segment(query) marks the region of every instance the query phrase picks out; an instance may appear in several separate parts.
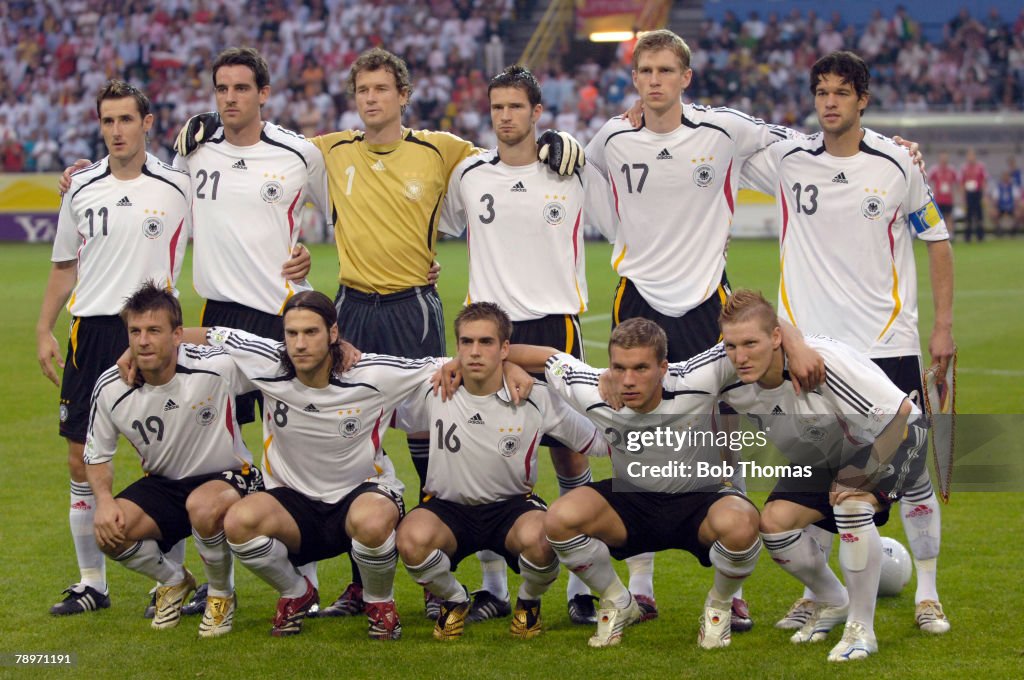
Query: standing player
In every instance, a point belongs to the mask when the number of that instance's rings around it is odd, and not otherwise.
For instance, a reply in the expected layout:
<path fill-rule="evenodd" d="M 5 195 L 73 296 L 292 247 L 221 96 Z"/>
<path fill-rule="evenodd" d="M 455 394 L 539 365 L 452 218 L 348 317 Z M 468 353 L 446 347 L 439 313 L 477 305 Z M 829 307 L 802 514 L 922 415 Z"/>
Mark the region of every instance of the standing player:
<path fill-rule="evenodd" d="M 264 468 L 268 491 L 251 495 L 233 507 L 224 521 L 230 548 L 243 564 L 281 593 L 271 634 L 280 637 L 299 633 L 308 609 L 319 600 L 316 588 L 295 567 L 350 551 L 362 575 L 370 638 L 398 639 L 402 632 L 392 593 L 397 558 L 394 529 L 404 512 L 401 486 L 379 446 L 397 405 L 435 373 L 434 361 L 369 355 L 342 375 L 341 347 L 335 309 L 329 298 L 315 291 L 304 291 L 287 300 L 284 311 L 285 344 L 278 343 L 235 330 L 216 328 L 206 330 L 206 341 L 223 349 L 252 383 L 260 387 L 266 401 Z"/>
<path fill-rule="evenodd" d="M 898 388 L 918 401 L 923 391 L 917 304 L 917 282 L 912 237 L 926 241 L 935 317 L 928 349 L 942 376 L 955 350 L 952 332 L 953 274 L 952 253 L 945 224 L 922 174 L 894 142 L 861 126 L 861 118 L 869 100 L 869 72 L 862 59 L 849 52 L 836 52 L 820 59 L 812 68 L 810 82 L 822 133 L 772 146 L 748 161 L 743 179 L 756 189 L 778 196 L 780 226 L 780 269 L 779 306 L 784 318 L 805 332 L 833 336 L 874 360 Z M 899 507 L 917 571 L 916 620 L 922 631 L 941 634 L 950 629 L 935 587 L 940 540 L 939 505 L 926 470 L 908 485 Z M 779 625 L 797 628 L 810 612 L 800 600 Z"/>
<path fill-rule="evenodd" d="M 153 629 L 177 627 L 186 596 L 197 586 L 191 572 L 166 552 L 190 534 L 194 535 L 210 586 L 199 631 L 200 637 L 216 637 L 231 631 L 236 604 L 231 554 L 224 535 L 223 519 L 229 508 L 245 494 L 262 488 L 261 476 L 243 442 L 233 411 L 234 397 L 249 385 L 222 351 L 182 345 L 181 308 L 173 293 L 148 282 L 126 300 L 121 314 L 128 332 L 130 354 L 142 379 L 133 386 L 123 384 L 114 366 L 101 375 L 97 383 L 84 456 L 87 479 L 97 499 L 95 535 L 100 548 L 115 561 L 158 582 Z M 140 455 L 144 476 L 113 497 L 113 460 L 119 435 L 124 435 Z"/>
<path fill-rule="evenodd" d="M 967 151 L 965 164 L 960 172 L 960 180 L 964 193 L 966 210 L 965 241 L 970 242 L 976 233 L 979 243 L 984 239 L 985 232 L 983 203 L 985 190 L 988 179 L 987 169 L 983 163 L 977 160 L 975 149 L 970 147 Z"/>
<path fill-rule="evenodd" d="M 719 370 L 728 375 L 734 367 L 740 382 L 725 389 L 722 397 L 739 412 L 752 415 L 769 440 L 792 462 L 812 465 L 812 478 L 783 478 L 769 496 L 761 517 L 761 536 L 774 561 L 812 590 L 818 598 L 812 617 L 790 638 L 795 644 L 822 641 L 834 626 L 846 620 L 844 635 L 828 654 L 828 661 L 860 660 L 878 651 L 873 625 L 881 562 L 881 541 L 877 526 L 887 522 L 890 505 L 902 496 L 904 485 L 926 471 L 927 431 L 921 411 L 870 359 L 839 342 L 820 336 L 807 341 L 824 356 L 828 377 L 819 389 L 798 394 L 784 377 L 785 362 L 778 319 L 770 304 L 760 294 L 741 289 L 727 301 L 721 315 L 725 359 L 717 351 Z M 847 588 L 843 587 L 828 566 L 827 556 L 803 529 L 813 523 L 841 535 L 839 558 Z"/>
<path fill-rule="evenodd" d="M 298 291 L 310 289 L 304 278 L 308 268 L 308 254 L 296 244 L 307 200 L 326 216 L 326 175 L 322 156 L 312 144 L 299 135 L 261 118 L 261 108 L 271 94 L 268 64 L 254 48 L 238 47 L 223 50 L 210 67 L 221 125 L 192 155 L 176 157 L 175 166 L 187 170 L 192 179 L 194 228 L 194 280 L 196 291 L 206 300 L 200 325 L 236 328 L 279 341 L 283 339 L 281 316 L 284 303 Z M 238 417 L 241 424 L 255 421 L 254 402 L 259 398 L 257 393 L 238 399 Z M 302 261 L 289 259 L 296 254 Z M 280 263 L 286 260 L 284 272 Z"/>
<path fill-rule="evenodd" d="M 550 385 L 575 408 L 612 436 L 612 462 L 618 477 L 581 486 L 554 502 L 545 517 L 545 532 L 561 562 L 600 595 L 597 631 L 588 643 L 594 648 L 619 644 L 624 628 L 640 619 L 639 606 L 611 567 L 611 558 L 678 548 L 692 553 L 703 566 L 714 566 L 714 582 L 704 602 L 698 637 L 700 647 L 707 649 L 729 646 L 731 639 L 732 598 L 756 565 L 761 546 L 756 508 L 740 491 L 713 478 L 693 475 L 667 480 L 654 490 L 631 472 L 630 464 L 642 460 L 629 443 L 631 435 L 663 427 L 679 434 L 694 431 L 709 432 L 717 391 L 695 386 L 707 383 L 701 358 L 669 371 L 666 334 L 657 324 L 647 319 L 631 319 L 615 327 L 609 341 L 609 374 L 627 408 L 615 412 L 598 391 L 599 372 L 575 358 L 551 348 L 512 345 L 508 359 L 529 370 L 543 366 Z M 687 448 L 682 451 L 652 447 L 641 452 L 664 463 L 683 458 L 688 465 L 721 463 L 717 447 Z"/>
<path fill-rule="evenodd" d="M 540 87 L 530 70 L 513 65 L 492 79 L 488 88 L 492 125 L 498 137 L 497 148 L 463 160 L 452 173 L 442 212 L 440 231 L 457 236 L 468 230 L 469 254 L 469 289 L 466 303 L 488 301 L 497 303 L 513 320 L 511 342 L 558 347 L 582 360 L 585 354 L 578 316 L 588 308 L 583 237 L 583 188 L 580 174 L 562 176 L 536 160 L 536 122 L 542 112 Z M 479 621 L 511 613 L 505 559 L 494 553 L 481 553 L 484 587 L 475 593 L 469 621 Z M 560 496 L 592 479 L 587 459 L 546 435 L 541 442 L 549 447 L 558 481 Z M 596 623 L 595 599 L 575 574 L 570 574 L 567 594 L 570 619 L 577 624 Z M 653 609 L 653 600 L 641 594 L 643 605 Z M 514 269 L 507 266 L 510 261 L 519 263 Z"/>
<path fill-rule="evenodd" d="M 80 581 L 66 590 L 66 597 L 50 609 L 52 615 L 68 615 L 109 607 L 104 560 L 93 533 L 96 498 L 87 480 L 83 454 L 92 391 L 100 374 L 114 363 L 129 344 L 119 314 L 124 298 L 150 277 L 173 292 L 188 240 L 189 177 L 146 153 L 146 138 L 153 121 L 148 97 L 125 81 L 108 82 L 97 97 L 97 112 L 108 156 L 73 175 L 62 202 L 52 257 L 53 263 L 36 328 L 38 360 L 45 376 L 61 387 L 60 434 L 66 439 L 71 480 L 70 523 L 80 570 Z M 62 361 L 52 330 L 65 302 L 72 317 L 66 360 Z M 53 361 L 65 370 L 59 384 Z"/>
<path fill-rule="evenodd" d="M 943 216 L 949 216 L 951 222 L 947 227 L 952 241 L 955 230 L 953 221 L 954 217 L 955 194 L 958 184 L 958 178 L 956 170 L 949 164 L 948 153 L 942 152 L 939 156 L 938 165 L 929 172 L 929 179 L 936 205 Z"/>
<path fill-rule="evenodd" d="M 398 530 L 398 550 L 411 576 L 443 601 L 433 634 L 440 641 L 460 638 L 470 614 L 469 594 L 451 572 L 463 558 L 478 550 L 494 551 L 522 577 L 510 630 L 514 637 L 528 639 L 541 634 L 540 598 L 557 577 L 559 564 L 543 532 L 545 501 L 532 494 L 537 480 L 537 452 L 542 436 L 550 435 L 589 455 L 608 455 L 608 446 L 596 427 L 538 384 L 524 403 L 514 407 L 503 381 L 502 364 L 508 352 L 512 323 L 500 306 L 490 302 L 475 302 L 465 307 L 454 320 L 463 385 L 448 402 L 434 395 L 431 383 L 407 401 L 400 412 L 401 422 L 412 431 L 437 428 L 437 437 L 431 439 L 430 461 L 423 502 L 404 519 Z"/>

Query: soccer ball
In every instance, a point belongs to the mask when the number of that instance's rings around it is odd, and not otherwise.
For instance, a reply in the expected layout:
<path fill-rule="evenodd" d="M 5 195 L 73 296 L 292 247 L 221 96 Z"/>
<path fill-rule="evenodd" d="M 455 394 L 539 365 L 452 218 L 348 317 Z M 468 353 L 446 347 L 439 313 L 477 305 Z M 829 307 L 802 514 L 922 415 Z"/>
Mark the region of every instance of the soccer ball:
<path fill-rule="evenodd" d="M 882 546 L 881 569 L 878 591 L 878 596 L 897 596 L 910 580 L 912 572 L 912 561 L 907 549 L 897 540 L 887 537 L 881 537 Z"/>

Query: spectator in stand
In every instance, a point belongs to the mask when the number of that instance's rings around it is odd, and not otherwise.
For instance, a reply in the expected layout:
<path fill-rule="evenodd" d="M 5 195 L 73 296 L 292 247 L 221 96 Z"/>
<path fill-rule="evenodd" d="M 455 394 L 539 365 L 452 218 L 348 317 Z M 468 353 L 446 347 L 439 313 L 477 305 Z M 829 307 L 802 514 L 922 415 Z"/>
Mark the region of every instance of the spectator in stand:
<path fill-rule="evenodd" d="M 993 223 L 996 235 L 1002 235 L 1004 222 L 1010 222 L 1010 235 L 1016 235 L 1020 226 L 1019 221 L 1020 217 L 1021 189 L 1014 181 L 1008 169 L 1002 173 L 998 182 L 992 187 L 991 194 Z"/>
<path fill-rule="evenodd" d="M 966 211 L 965 237 L 967 242 L 972 241 L 972 236 L 976 235 L 979 242 L 983 240 L 985 235 L 983 203 L 984 192 L 988 177 L 985 165 L 977 159 L 975 148 L 968 148 L 966 155 L 966 162 L 960 172 L 960 182 L 964 192 Z"/>

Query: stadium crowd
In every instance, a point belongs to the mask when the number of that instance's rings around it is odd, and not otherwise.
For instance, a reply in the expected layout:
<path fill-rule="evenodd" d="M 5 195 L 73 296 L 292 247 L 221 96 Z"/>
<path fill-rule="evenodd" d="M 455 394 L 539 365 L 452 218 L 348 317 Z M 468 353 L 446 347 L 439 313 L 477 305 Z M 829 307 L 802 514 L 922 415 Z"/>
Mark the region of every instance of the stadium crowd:
<path fill-rule="evenodd" d="M 360 126 L 344 85 L 349 65 L 363 49 L 381 44 L 406 59 L 414 76 L 414 93 L 405 119 L 409 126 L 449 130 L 488 147 L 495 145 L 487 114 L 486 82 L 515 56 L 504 49 L 513 21 L 531 4 L 512 0 L 435 0 L 396 4 L 365 0 L 250 0 L 239 3 L 209 0 L 130 1 L 125 7 L 106 0 L 47 0 L 0 4 L 0 154 L 5 172 L 57 170 L 76 158 L 102 155 L 102 143 L 92 122 L 94 94 L 109 77 L 125 77 L 148 92 L 157 106 L 153 151 L 167 161 L 176 130 L 189 115 L 213 108 L 212 85 L 204 67 L 223 45 L 251 44 L 268 57 L 273 91 L 264 116 L 308 136 Z M 888 16 L 877 10 L 867 26 L 848 24 L 839 11 L 826 18 L 811 10 L 740 18 L 727 11 L 723 21 L 705 20 L 692 42 L 694 79 L 686 97 L 695 102 L 732 106 L 776 122 L 798 127 L 811 111 L 805 93 L 808 67 L 821 55 L 837 49 L 856 49 L 871 65 L 873 108 L 905 111 L 1021 109 L 1024 98 L 1024 9 L 1018 17 L 1000 16 L 995 9 L 979 18 L 965 8 L 945 25 L 941 42 L 928 41 L 914 18 L 899 6 Z M 568 72 L 560 63 L 539 69 L 548 116 L 539 123 L 573 132 L 587 142 L 608 117 L 622 110 L 635 96 L 628 66 L 628 45 L 617 60 L 603 67 L 589 60 Z"/>

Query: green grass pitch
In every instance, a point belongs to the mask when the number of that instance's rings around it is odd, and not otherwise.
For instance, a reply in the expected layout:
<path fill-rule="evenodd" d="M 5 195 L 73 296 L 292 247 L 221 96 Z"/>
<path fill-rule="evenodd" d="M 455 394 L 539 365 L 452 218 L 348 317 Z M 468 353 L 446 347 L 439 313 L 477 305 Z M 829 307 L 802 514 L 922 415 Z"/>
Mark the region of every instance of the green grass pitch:
<path fill-rule="evenodd" d="M 41 376 L 34 357 L 34 326 L 48 271 L 48 246 L 0 245 L 5 323 L 0 327 L 2 392 L 0 415 L 0 629 L 1 677 L 53 676 L 53 669 L 11 668 L 12 653 L 72 652 L 78 655 L 74 673 L 87 677 L 204 677 L 331 676 L 409 678 L 432 677 L 823 677 L 826 673 L 844 677 L 1020 677 L 1024 661 L 1024 599 L 1017 574 L 1024 559 L 1024 493 L 957 493 L 943 511 L 943 542 L 938 585 L 953 627 L 948 635 L 929 638 L 913 625 L 913 580 L 899 597 L 880 600 L 876 620 L 880 654 L 844 668 L 825 663 L 838 631 L 826 643 L 796 648 L 772 625 L 799 593 L 799 586 L 765 556 L 744 589 L 756 622 L 753 632 L 734 636 L 731 648 L 708 653 L 696 647 L 697 617 L 711 578 L 689 554 L 663 553 L 656 559 L 655 582 L 661 618 L 628 630 L 620 648 L 593 651 L 585 646 L 592 629 L 569 625 L 564 606 L 564 573 L 544 599 L 545 635 L 523 644 L 507 636 L 507 620 L 470 626 L 461 642 L 436 644 L 422 615 L 422 592 L 400 568 L 395 585 L 405 631 L 402 642 L 384 644 L 367 640 L 365 619 L 310 620 L 297 638 L 275 640 L 268 635 L 277 595 L 243 568 L 236 570 L 240 604 L 233 634 L 217 640 L 197 639 L 198 618 L 187 618 L 175 631 L 153 632 L 141 615 L 150 583 L 108 560 L 113 606 L 110 610 L 62 619 L 51 618 L 46 610 L 77 575 L 67 524 L 68 485 L 63 441 L 56 435 L 58 391 Z M 1024 256 L 1023 241 L 990 241 L 980 245 L 956 244 L 957 292 L 955 334 L 960 350 L 959 412 L 964 413 L 1024 414 L 1024 364 L 1018 344 L 1024 333 L 1024 284 L 1019 272 Z M 607 244 L 587 243 L 591 308 L 582 321 L 591 363 L 603 365 L 614 279 Z M 773 300 L 777 278 L 777 247 L 773 242 L 733 241 L 729 269 L 732 286 L 760 288 Z M 465 247 L 460 243 L 442 243 L 438 250 L 443 269 L 440 288 L 450 321 L 466 290 Z M 337 264 L 333 245 L 313 246 L 313 284 L 333 297 Z M 349 577 L 347 558 L 320 564 L 321 598 L 331 602 Z M 402 477 L 409 485 L 415 479 L 402 437 L 392 432 L 386 442 Z M 139 476 L 134 452 L 125 446 L 116 459 L 118 489 Z M 182 299 L 187 321 L 197 322 L 200 307 L 188 270 L 182 273 Z M 922 329 L 930 329 L 931 305 L 923 248 L 919 253 Z M 471 589 L 479 585 L 479 566 L 470 558 L 457 573 Z M 547 459 L 538 492 L 551 501 L 558 493 Z M 896 516 L 882 533 L 906 541 Z M 250 424 L 245 433 L 252 449 L 258 451 L 259 431 Z M 194 549 L 189 547 L 189 566 L 197 575 L 202 569 Z M 608 475 L 608 465 L 598 461 L 594 476 Z M 59 339 L 67 330 L 64 317 L 55 331 Z"/>

